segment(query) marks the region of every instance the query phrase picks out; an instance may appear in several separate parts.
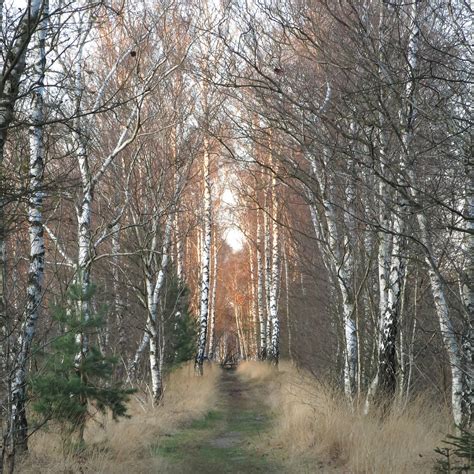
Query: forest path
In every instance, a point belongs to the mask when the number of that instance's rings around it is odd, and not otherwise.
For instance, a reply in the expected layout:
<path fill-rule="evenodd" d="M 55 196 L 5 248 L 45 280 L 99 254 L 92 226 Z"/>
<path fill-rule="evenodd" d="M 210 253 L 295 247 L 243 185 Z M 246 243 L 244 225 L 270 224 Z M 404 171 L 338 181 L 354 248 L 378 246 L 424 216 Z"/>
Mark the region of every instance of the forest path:
<path fill-rule="evenodd" d="M 197 420 L 161 441 L 156 452 L 169 462 L 166 472 L 173 473 L 210 473 L 214 474 L 229 473 L 277 473 L 288 472 L 279 463 L 269 450 L 262 449 L 263 442 L 271 427 L 271 413 L 264 401 L 265 391 L 260 384 L 243 380 L 235 370 L 223 370 L 219 386 L 221 393 L 215 409 L 209 412 L 204 419 Z"/>

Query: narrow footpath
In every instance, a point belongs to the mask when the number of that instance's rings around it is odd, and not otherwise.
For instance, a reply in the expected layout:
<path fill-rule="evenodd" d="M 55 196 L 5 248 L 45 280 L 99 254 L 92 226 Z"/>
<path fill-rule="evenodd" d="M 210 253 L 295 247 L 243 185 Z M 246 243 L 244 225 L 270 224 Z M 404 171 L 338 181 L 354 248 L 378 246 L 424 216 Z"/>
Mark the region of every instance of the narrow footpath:
<path fill-rule="evenodd" d="M 261 448 L 271 428 L 271 415 L 263 399 L 265 395 L 258 384 L 242 380 L 235 370 L 223 370 L 220 385 L 221 395 L 215 409 L 211 411 L 202 419 L 195 421 L 178 432 L 162 440 L 155 451 L 169 462 L 167 472 L 172 473 L 209 473 L 213 474 L 230 473 L 281 473 L 286 471 L 272 456 L 270 451 Z"/>

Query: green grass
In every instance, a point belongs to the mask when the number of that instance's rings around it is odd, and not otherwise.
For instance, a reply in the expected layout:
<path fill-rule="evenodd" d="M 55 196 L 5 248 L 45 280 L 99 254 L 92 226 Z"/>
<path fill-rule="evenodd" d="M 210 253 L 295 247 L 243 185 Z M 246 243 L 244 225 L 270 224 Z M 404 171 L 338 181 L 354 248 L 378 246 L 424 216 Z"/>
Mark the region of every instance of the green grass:
<path fill-rule="evenodd" d="M 215 427 L 217 423 L 223 419 L 224 413 L 221 411 L 214 410 L 216 411 L 211 411 L 207 413 L 205 417 L 201 419 L 194 420 L 189 427 L 191 429 L 198 430 L 202 430 L 211 429 Z"/>
<path fill-rule="evenodd" d="M 246 387 L 246 398 L 236 397 L 227 388 L 243 384 L 234 376 L 224 375 L 224 379 L 221 402 L 216 409 L 207 413 L 203 418 L 195 420 L 176 433 L 160 440 L 156 445 L 152 446 L 153 453 L 166 459 L 171 467 L 168 472 L 183 473 L 187 472 L 198 473 L 235 473 L 280 472 L 274 459 L 270 459 L 255 448 L 255 442 L 268 431 L 271 425 L 271 420 L 269 414 L 262 405 L 258 404 L 259 411 L 255 409 L 255 404 L 249 392 L 253 387 Z"/>

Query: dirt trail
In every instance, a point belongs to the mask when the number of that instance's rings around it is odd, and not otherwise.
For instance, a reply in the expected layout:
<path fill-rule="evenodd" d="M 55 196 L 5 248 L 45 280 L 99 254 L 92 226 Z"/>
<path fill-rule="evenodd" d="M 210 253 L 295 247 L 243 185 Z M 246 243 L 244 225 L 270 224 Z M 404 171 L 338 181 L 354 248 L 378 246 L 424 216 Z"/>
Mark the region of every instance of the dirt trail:
<path fill-rule="evenodd" d="M 209 412 L 205 418 L 196 421 L 176 433 L 162 440 L 156 449 L 157 453 L 168 461 L 167 473 L 210 473 L 214 474 L 229 473 L 276 473 L 287 472 L 267 450 L 261 448 L 271 427 L 271 415 L 263 400 L 264 394 L 258 384 L 242 380 L 234 370 L 224 370 L 220 384 L 221 395 L 215 409 Z"/>

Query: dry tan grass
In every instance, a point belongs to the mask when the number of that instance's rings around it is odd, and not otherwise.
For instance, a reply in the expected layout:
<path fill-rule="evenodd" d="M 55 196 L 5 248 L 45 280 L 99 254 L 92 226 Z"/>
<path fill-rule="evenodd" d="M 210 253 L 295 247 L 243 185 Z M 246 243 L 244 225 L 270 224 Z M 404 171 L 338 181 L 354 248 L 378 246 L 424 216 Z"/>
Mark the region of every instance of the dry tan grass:
<path fill-rule="evenodd" d="M 268 363 L 256 361 L 244 361 L 239 364 L 237 368 L 237 372 L 242 379 L 246 380 L 259 381 L 263 381 L 275 378 L 278 371 L 275 366 Z"/>
<path fill-rule="evenodd" d="M 270 402 L 276 418 L 276 423 L 272 441 L 275 446 L 282 447 L 290 454 L 289 466 L 293 460 L 303 456 L 314 462 L 323 461 L 329 470 L 336 472 L 367 473 L 427 473 L 432 471 L 435 454 L 433 450 L 450 429 L 450 418 L 448 413 L 422 398 L 412 401 L 404 410 L 395 408 L 384 419 L 375 409 L 365 417 L 360 409 L 351 410 L 346 401 L 333 390 L 318 382 L 309 374 L 283 366 L 271 388 Z M 258 370 L 244 369 L 257 375 Z"/>
<path fill-rule="evenodd" d="M 116 422 L 106 417 L 89 424 L 85 437 L 88 448 L 82 458 L 62 456 L 61 438 L 53 429 L 40 431 L 32 436 L 30 444 L 30 453 L 27 459 L 18 466 L 18 471 L 25 474 L 82 473 L 133 474 L 166 471 L 166 461 L 158 456 L 153 447 L 159 445 L 160 438 L 176 431 L 185 423 L 204 416 L 214 405 L 218 395 L 217 384 L 220 369 L 213 365 L 206 365 L 203 377 L 194 377 L 192 363 L 173 372 L 166 384 L 163 402 L 158 406 L 153 406 L 143 394 L 133 397 L 129 404 L 130 419 L 122 419 Z"/>
<path fill-rule="evenodd" d="M 340 394 L 314 379 L 311 375 L 282 362 L 278 369 L 270 365 L 258 362 L 245 362 L 238 367 L 239 376 L 254 384 L 257 405 L 263 401 L 269 404 L 274 416 L 275 422 L 272 432 L 262 438 L 262 453 L 276 447 L 286 460 L 288 472 L 396 473 L 431 473 L 435 455 L 433 451 L 451 428 L 449 414 L 422 397 L 411 402 L 404 410 L 395 409 L 383 419 L 375 410 L 365 417 L 359 409 L 351 410 Z M 187 366 L 173 373 L 167 384 L 163 404 L 157 407 L 134 400 L 129 404 L 132 418 L 114 422 L 108 419 L 101 420 L 103 425 L 90 424 L 87 433 L 88 452 L 80 462 L 76 459 L 62 457 L 60 438 L 55 432 L 40 432 L 32 437 L 30 458 L 18 470 L 23 473 L 94 473 L 135 474 L 153 472 L 171 472 L 167 462 L 152 449 L 167 435 L 176 432 L 186 422 L 203 416 L 213 407 L 219 394 L 217 387 L 220 368 L 208 366 L 203 378 L 194 378 L 192 366 Z"/>

